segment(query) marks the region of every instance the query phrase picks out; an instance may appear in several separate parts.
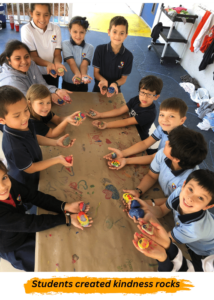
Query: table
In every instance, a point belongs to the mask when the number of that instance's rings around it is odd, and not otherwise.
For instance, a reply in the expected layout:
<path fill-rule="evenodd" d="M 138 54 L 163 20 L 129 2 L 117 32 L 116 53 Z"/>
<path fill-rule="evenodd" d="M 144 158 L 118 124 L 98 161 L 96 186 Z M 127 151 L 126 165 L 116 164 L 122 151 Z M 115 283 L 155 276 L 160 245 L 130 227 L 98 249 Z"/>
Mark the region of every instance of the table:
<path fill-rule="evenodd" d="M 77 271 L 81 272 L 88 271 L 114 271 L 157 271 L 157 261 L 146 257 L 135 249 L 132 243 L 134 232 L 139 231 L 136 225 L 123 211 L 123 205 L 120 199 L 124 189 L 132 189 L 136 187 L 141 179 L 148 171 L 148 166 L 131 165 L 117 171 L 109 169 L 103 156 L 109 152 L 108 147 L 124 149 L 141 140 L 134 125 L 127 128 L 109 129 L 101 130 L 94 127 L 89 117 L 78 127 L 68 125 L 65 131 L 73 138 L 77 138 L 73 148 L 65 149 L 58 147 L 42 147 L 43 159 L 47 159 L 61 154 L 66 155 L 73 154 L 74 158 L 73 168 L 67 169 L 61 165 L 56 165 L 41 172 L 39 189 L 43 192 L 50 194 L 61 200 L 69 202 L 82 200 L 90 205 L 89 215 L 94 221 L 92 228 L 86 228 L 82 231 L 72 226 L 62 225 L 36 234 L 36 256 L 35 271 L 47 271 L 54 272 Z M 101 112 L 122 106 L 126 103 L 122 94 L 114 95 L 111 99 L 98 93 L 75 93 L 71 95 L 73 102 L 62 107 L 55 106 L 52 110 L 60 116 L 66 116 L 80 109 L 83 113 L 91 108 Z M 160 187 L 157 183 L 145 194 L 144 199 L 164 197 Z M 168 230 L 172 229 L 173 223 L 172 215 L 168 215 L 161 220 L 162 225 Z M 105 120 L 114 120 L 129 116 L 128 114 L 118 117 Z M 52 213 L 39 208 L 38 213 Z"/>

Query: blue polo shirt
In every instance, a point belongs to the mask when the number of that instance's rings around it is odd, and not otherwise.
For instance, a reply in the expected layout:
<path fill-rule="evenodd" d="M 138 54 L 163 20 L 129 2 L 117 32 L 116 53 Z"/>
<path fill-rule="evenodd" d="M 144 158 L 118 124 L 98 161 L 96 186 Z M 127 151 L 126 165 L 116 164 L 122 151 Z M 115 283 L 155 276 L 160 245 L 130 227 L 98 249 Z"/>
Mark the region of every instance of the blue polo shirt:
<path fill-rule="evenodd" d="M 15 179 L 20 182 L 27 185 L 30 189 L 38 189 L 39 177 L 39 172 L 34 173 L 30 174 L 26 173 L 24 170 L 30 167 L 34 163 L 42 160 L 42 153 L 36 137 L 36 132 L 31 119 L 28 123 L 29 131 L 22 131 L 11 128 L 4 124 L 3 131 L 2 148 L 8 164 L 9 170 L 8 174 Z"/>
<path fill-rule="evenodd" d="M 155 130 L 151 136 L 152 137 L 157 141 L 161 140 L 160 141 L 159 146 L 158 145 L 158 150 L 159 150 L 165 147 L 165 142 L 168 141 L 168 132 L 164 131 L 163 130 L 159 124 L 158 126 Z"/>
<path fill-rule="evenodd" d="M 46 124 L 51 121 L 51 120 L 55 114 L 54 113 L 50 111 L 48 115 L 45 117 L 40 116 L 40 120 L 32 118 L 33 119 L 31 119 L 37 135 L 46 136 L 46 135 L 49 131 L 50 127 Z"/>
<path fill-rule="evenodd" d="M 129 101 L 126 105 L 128 106 L 130 117 L 135 117 L 135 118 L 138 123 L 136 126 L 136 127 L 141 138 L 143 140 L 149 137 L 149 130 L 151 126 L 155 119 L 156 115 L 156 108 L 154 103 L 153 103 L 148 107 L 140 107 L 140 103 L 139 96 L 137 96 L 133 98 L 129 100 Z"/>
<path fill-rule="evenodd" d="M 157 152 L 150 166 L 150 170 L 154 173 L 159 175 L 158 180 L 161 187 L 165 195 L 165 196 L 169 196 L 175 189 L 182 186 L 184 181 L 185 181 L 189 174 L 198 169 L 199 167 L 197 166 L 191 169 L 186 170 L 180 169 L 182 170 L 176 170 L 176 171 L 171 169 L 172 161 L 168 158 L 166 157 L 164 153 L 163 154 L 164 149 L 163 148 Z"/>
<path fill-rule="evenodd" d="M 167 208 L 172 210 L 174 215 L 175 227 L 172 229 L 171 234 L 175 241 L 179 243 L 185 244 L 194 252 L 199 255 L 206 256 L 214 254 L 214 215 L 207 210 L 206 211 L 202 210 L 194 213 L 182 215 L 180 212 L 179 203 L 179 195 L 181 191 L 181 187 L 179 187 L 171 194 L 167 200 L 166 204 Z"/>
<path fill-rule="evenodd" d="M 123 44 L 122 45 L 119 52 L 116 54 L 112 51 L 111 42 L 110 43 L 97 46 L 97 47 L 94 54 L 93 63 L 92 63 L 94 68 L 95 67 L 99 69 L 99 71 L 100 75 L 104 77 L 108 82 L 108 86 L 109 85 L 119 79 L 123 76 L 127 76 L 131 73 L 133 60 L 133 56 L 131 52 L 125 48 Z M 99 89 L 98 85 L 99 81 L 95 79 L 95 84 L 94 89 L 97 88 Z"/>

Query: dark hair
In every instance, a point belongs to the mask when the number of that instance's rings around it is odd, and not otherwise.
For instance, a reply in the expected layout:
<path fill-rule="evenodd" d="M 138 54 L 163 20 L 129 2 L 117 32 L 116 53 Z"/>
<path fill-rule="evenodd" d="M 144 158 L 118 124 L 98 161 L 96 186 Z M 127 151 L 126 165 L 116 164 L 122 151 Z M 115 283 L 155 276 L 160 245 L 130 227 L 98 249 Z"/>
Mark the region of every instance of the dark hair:
<path fill-rule="evenodd" d="M 3 85 L 5 86 L 0 87 L 0 117 L 3 118 L 8 114 L 7 107 L 9 105 L 15 104 L 16 103 L 20 101 L 24 98 L 25 100 L 25 97 L 23 93 L 19 90 L 17 88 L 7 85 Z"/>
<path fill-rule="evenodd" d="M 35 10 L 35 6 L 38 5 L 45 5 L 49 8 L 48 9 L 51 16 L 51 4 L 49 3 L 31 3 L 30 6 L 30 10 L 29 8 L 30 12 L 33 12 Z"/>
<path fill-rule="evenodd" d="M 30 54 L 30 50 L 27 45 L 18 40 L 12 40 L 8 41 L 5 47 L 5 48 L 4 52 L 0 55 L 0 65 L 2 65 L 4 63 L 8 63 L 8 58 L 10 61 L 10 58 L 15 50 L 21 49 L 22 48 L 26 49 L 29 54 Z"/>
<path fill-rule="evenodd" d="M 6 173 L 8 173 L 8 170 L 2 161 L 0 159 L 0 170 L 1 170 Z"/>
<path fill-rule="evenodd" d="M 111 30 L 112 26 L 116 26 L 115 27 L 119 25 L 123 25 L 126 26 L 126 33 L 128 33 L 128 21 L 122 16 L 116 16 L 112 18 L 109 25 L 109 30 Z"/>
<path fill-rule="evenodd" d="M 152 75 L 145 76 L 147 77 L 142 78 L 139 84 L 139 92 L 143 87 L 143 89 L 148 90 L 151 92 L 156 92 L 156 95 L 158 95 L 160 94 L 163 87 L 163 83 L 162 79 L 161 79 L 157 77 Z"/>
<path fill-rule="evenodd" d="M 174 97 L 172 97 L 164 100 L 160 105 L 160 110 L 166 110 L 166 111 L 170 109 L 174 111 L 178 111 L 181 118 L 185 117 L 188 109 L 188 107 L 184 101 L 182 99 Z"/>
<path fill-rule="evenodd" d="M 210 202 L 207 204 L 214 204 L 214 172 L 211 171 L 207 169 L 201 169 L 199 170 L 194 171 L 187 177 L 186 181 L 186 185 L 190 180 L 193 180 L 197 182 L 199 186 L 200 186 L 206 190 L 210 195 L 212 198 Z"/>
<path fill-rule="evenodd" d="M 169 137 L 169 144 L 171 148 L 171 156 L 180 160 L 178 164 L 183 169 L 190 169 L 201 163 L 206 157 L 207 153 L 207 144 L 202 134 L 187 128 L 183 126 L 179 126 L 175 128 L 169 133 L 168 139 Z"/>
<path fill-rule="evenodd" d="M 86 17 L 76 16 L 74 17 L 70 20 L 69 25 L 68 24 L 69 29 L 71 29 L 73 24 L 77 24 L 81 26 L 86 30 L 88 29 L 89 25 L 88 20 L 87 22 Z"/>

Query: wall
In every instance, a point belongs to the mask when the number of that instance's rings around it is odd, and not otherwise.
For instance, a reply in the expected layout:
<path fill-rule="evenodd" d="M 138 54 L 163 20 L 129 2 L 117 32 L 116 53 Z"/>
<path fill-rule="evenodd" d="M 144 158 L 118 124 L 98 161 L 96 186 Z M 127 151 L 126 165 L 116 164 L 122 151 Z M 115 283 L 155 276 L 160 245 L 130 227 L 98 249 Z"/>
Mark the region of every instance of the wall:
<path fill-rule="evenodd" d="M 188 41 L 187 47 L 184 53 L 183 58 L 181 62 L 182 67 L 193 77 L 197 79 L 200 85 L 205 88 L 209 91 L 211 97 L 214 97 L 214 82 L 213 78 L 214 64 L 208 65 L 206 69 L 202 71 L 198 69 L 203 57 L 203 53 L 200 51 L 194 53 L 189 50 L 190 44 L 191 39 L 199 23 L 205 12 L 206 11 L 198 7 L 199 3 L 195 4 L 189 3 L 185 6 L 191 14 L 198 14 L 198 18 L 195 23 Z M 187 38 L 192 24 L 177 23 L 176 28 L 185 38 Z M 179 54 L 182 54 L 183 44 L 171 43 L 172 48 Z M 164 26 L 171 26 L 172 23 L 162 12 L 160 22 L 162 22 Z M 176 2 L 170 3 L 164 3 L 165 7 L 179 6 L 181 4 Z M 159 6 L 154 22 L 154 26 L 157 24 L 158 18 L 160 12 L 160 8 Z M 214 4 L 206 4 L 207 9 L 210 9 L 214 11 Z M 214 16 L 210 25 L 210 27 L 214 24 Z M 159 39 L 161 43 L 164 40 Z"/>
<path fill-rule="evenodd" d="M 143 4 L 141 0 L 139 1 L 140 0 L 136 1 L 132 1 L 128 0 L 130 1 L 126 1 L 126 3 L 130 8 L 133 12 L 139 16 L 141 12 Z"/>

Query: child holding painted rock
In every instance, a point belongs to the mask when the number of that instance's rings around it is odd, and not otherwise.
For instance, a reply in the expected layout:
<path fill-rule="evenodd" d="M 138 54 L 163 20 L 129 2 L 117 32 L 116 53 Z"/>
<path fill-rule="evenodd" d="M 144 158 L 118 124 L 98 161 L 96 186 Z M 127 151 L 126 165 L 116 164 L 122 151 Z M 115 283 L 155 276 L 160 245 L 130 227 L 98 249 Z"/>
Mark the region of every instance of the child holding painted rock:
<path fill-rule="evenodd" d="M 65 117 L 60 117 L 54 114 L 51 110 L 51 95 L 48 89 L 44 85 L 40 84 L 33 84 L 29 89 L 26 95 L 26 97 L 31 115 L 32 122 L 35 128 L 36 134 L 44 136 L 51 138 L 54 138 L 60 135 L 65 129 L 68 124 L 74 125 L 75 126 L 79 126 L 86 117 L 84 114 L 81 120 L 75 120 L 75 116 L 81 112 L 78 111 L 69 116 Z M 55 128 L 51 128 L 47 125 L 48 121 L 53 123 L 57 126 Z"/>

